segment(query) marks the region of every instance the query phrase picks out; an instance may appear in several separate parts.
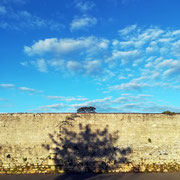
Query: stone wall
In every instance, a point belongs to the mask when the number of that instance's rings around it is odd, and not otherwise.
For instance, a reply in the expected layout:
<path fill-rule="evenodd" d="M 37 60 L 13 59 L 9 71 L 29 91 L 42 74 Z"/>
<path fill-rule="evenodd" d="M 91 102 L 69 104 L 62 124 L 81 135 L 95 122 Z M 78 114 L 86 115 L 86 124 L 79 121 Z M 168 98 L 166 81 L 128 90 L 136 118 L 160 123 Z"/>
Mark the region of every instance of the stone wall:
<path fill-rule="evenodd" d="M 171 115 L 159 114 L 74 114 L 67 113 L 62 114 L 50 113 L 35 114 L 25 113 L 15 113 L 13 114 L 0 114 L 0 173 L 42 173 L 72 171 L 117 172 L 142 171 L 140 172 L 153 171 L 180 171 L 180 114 Z"/>

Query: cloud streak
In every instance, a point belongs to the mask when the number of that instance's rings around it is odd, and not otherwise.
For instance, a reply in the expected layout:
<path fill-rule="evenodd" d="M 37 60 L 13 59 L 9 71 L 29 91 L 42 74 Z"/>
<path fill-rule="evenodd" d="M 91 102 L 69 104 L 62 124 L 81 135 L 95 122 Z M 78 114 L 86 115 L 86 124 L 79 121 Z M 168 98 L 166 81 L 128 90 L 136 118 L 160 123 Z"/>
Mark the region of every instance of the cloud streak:
<path fill-rule="evenodd" d="M 131 82 L 127 83 L 122 83 L 122 84 L 109 87 L 110 90 L 140 90 L 144 88 L 144 87 L 148 87 L 149 85 L 145 83 L 140 83 Z"/>
<path fill-rule="evenodd" d="M 85 12 L 89 11 L 95 7 L 95 3 L 92 1 L 88 1 L 78 0 L 73 1 L 75 2 L 75 7 L 80 10 L 80 11 Z"/>
<path fill-rule="evenodd" d="M 13 84 L 0 84 L 0 87 L 5 88 L 12 88 L 16 86 Z"/>
<path fill-rule="evenodd" d="M 62 103 L 58 104 L 54 104 L 50 105 L 41 106 L 36 109 L 32 110 L 28 110 L 30 111 L 41 112 L 52 112 L 61 111 L 62 112 L 64 108 L 65 106 L 67 106 Z"/>
<path fill-rule="evenodd" d="M 12 84 L 0 84 L 0 87 L 3 88 L 12 89 L 16 89 L 22 91 L 29 92 L 33 92 L 36 93 L 34 92 L 38 93 L 42 93 L 42 91 L 30 88 L 26 87 L 17 87 L 16 85 Z"/>
<path fill-rule="evenodd" d="M 54 21 L 55 20 L 49 19 L 45 19 L 33 14 L 28 11 L 24 9 L 26 7 L 22 7 L 20 8 L 24 10 L 16 10 L 16 5 L 22 5 L 26 4 L 27 1 L 19 0 L 2 0 L 0 3 L 0 13 L 1 19 L 0 24 L 0 28 L 5 29 L 15 30 L 32 29 L 40 29 L 45 28 L 50 30 L 57 31 L 61 30 L 65 27 L 64 26 L 62 23 Z"/>
<path fill-rule="evenodd" d="M 29 92 L 33 92 L 36 93 L 34 92 L 41 93 L 42 93 L 42 91 L 33 89 L 32 88 L 22 87 L 17 88 L 21 91 Z"/>
<path fill-rule="evenodd" d="M 93 26 L 97 23 L 97 19 L 93 17 L 92 18 L 90 17 L 84 17 L 80 18 L 75 18 L 70 25 L 70 30 L 73 31 L 83 29 L 85 29 L 89 27 Z"/>
<path fill-rule="evenodd" d="M 76 101 L 86 101 L 89 99 L 85 98 L 81 97 L 81 98 L 70 97 L 56 96 L 47 96 L 48 99 L 52 100 L 56 100 L 69 102 Z"/>

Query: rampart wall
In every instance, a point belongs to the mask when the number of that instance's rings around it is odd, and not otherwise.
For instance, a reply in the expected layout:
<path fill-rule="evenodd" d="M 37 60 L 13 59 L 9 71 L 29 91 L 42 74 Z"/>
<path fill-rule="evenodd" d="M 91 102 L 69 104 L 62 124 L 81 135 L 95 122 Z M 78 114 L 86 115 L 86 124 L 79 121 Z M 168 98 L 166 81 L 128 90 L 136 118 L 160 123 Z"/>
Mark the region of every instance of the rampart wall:
<path fill-rule="evenodd" d="M 158 172 L 180 171 L 180 114 L 171 115 L 159 114 L 74 114 L 39 113 L 35 114 L 27 113 L 14 113 L 10 114 L 0 114 L 0 173 L 42 173 L 72 171 L 76 171 L 80 170 L 85 171 L 119 172 L 140 171 L 140 172 L 153 171 Z M 90 163 L 87 165 L 88 160 Z"/>

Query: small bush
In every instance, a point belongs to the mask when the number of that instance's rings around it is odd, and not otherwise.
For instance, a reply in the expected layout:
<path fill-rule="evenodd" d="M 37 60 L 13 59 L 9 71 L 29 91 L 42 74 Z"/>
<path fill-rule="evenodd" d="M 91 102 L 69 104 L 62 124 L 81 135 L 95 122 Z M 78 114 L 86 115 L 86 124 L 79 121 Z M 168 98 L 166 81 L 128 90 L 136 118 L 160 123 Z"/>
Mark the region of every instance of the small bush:
<path fill-rule="evenodd" d="M 162 114 L 170 115 L 174 115 L 175 113 L 176 112 L 172 112 L 167 110 L 167 111 L 162 112 Z"/>
<path fill-rule="evenodd" d="M 148 137 L 148 142 L 151 143 L 152 143 L 151 139 L 149 138 Z"/>
<path fill-rule="evenodd" d="M 23 158 L 23 161 L 27 161 L 27 158 Z"/>

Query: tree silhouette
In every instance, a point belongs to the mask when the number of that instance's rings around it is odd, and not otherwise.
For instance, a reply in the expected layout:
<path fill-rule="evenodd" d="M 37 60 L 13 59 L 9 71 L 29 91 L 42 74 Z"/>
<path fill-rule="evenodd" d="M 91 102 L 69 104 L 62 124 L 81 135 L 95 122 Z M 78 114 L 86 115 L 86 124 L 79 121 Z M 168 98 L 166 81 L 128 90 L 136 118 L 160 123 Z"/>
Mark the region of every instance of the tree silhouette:
<path fill-rule="evenodd" d="M 128 162 L 127 156 L 131 151 L 130 147 L 123 149 L 125 148 L 120 148 L 113 146 L 118 139 L 118 132 L 111 134 L 108 131 L 108 126 L 102 130 L 98 130 L 94 131 L 90 128 L 90 125 L 85 125 L 79 124 L 79 130 L 70 130 L 67 128 L 60 126 L 59 137 L 55 137 L 55 135 L 49 134 L 51 141 L 57 146 L 51 150 L 53 150 L 55 155 L 54 160 L 55 164 L 67 172 L 71 171 L 86 172 L 96 172 L 107 171 L 110 169 L 116 168 L 120 163 L 124 163 Z M 48 150 L 50 149 L 50 145 L 42 145 Z"/>

